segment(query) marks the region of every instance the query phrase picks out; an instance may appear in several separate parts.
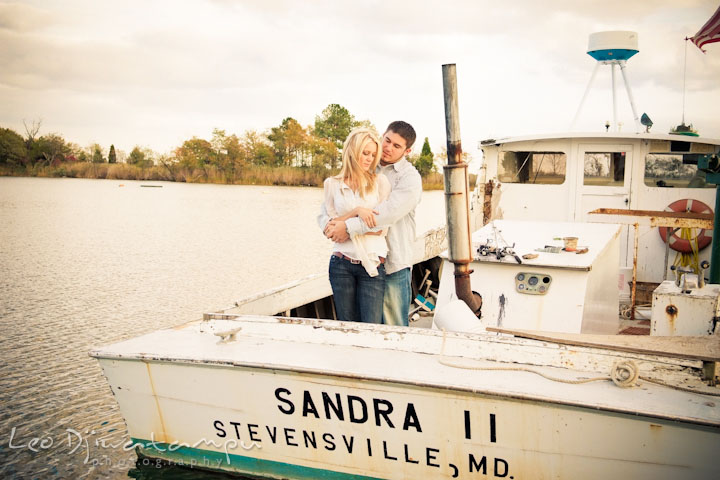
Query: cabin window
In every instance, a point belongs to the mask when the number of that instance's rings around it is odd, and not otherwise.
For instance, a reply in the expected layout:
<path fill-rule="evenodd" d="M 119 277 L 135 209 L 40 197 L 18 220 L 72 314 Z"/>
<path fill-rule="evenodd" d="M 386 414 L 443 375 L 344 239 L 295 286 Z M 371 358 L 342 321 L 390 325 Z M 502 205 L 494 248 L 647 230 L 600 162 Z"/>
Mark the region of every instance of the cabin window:
<path fill-rule="evenodd" d="M 498 166 L 498 181 L 505 183 L 554 184 L 561 184 L 565 181 L 566 169 L 566 154 L 562 152 L 551 152 L 505 151 L 500 152 Z"/>
<path fill-rule="evenodd" d="M 671 140 L 651 140 L 649 146 L 650 144 L 649 153 L 703 153 L 708 154 L 716 153 L 718 149 L 716 145 L 697 142 L 687 142 Z"/>
<path fill-rule="evenodd" d="M 650 153 L 646 156 L 645 163 L 645 169 L 644 182 L 647 186 L 665 188 L 715 188 L 715 185 L 706 183 L 705 173 L 701 171 L 697 168 L 699 154 L 687 153 L 683 154 L 679 153 Z"/>
<path fill-rule="evenodd" d="M 624 186 L 624 180 L 626 152 L 586 152 L 584 158 L 584 185 L 595 186 Z"/>

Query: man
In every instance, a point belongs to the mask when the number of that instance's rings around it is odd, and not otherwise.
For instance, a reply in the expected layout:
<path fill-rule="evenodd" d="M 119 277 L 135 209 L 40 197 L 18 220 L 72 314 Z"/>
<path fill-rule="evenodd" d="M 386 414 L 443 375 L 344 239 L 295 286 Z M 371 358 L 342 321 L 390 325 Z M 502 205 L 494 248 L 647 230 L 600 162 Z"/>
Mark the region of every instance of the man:
<path fill-rule="evenodd" d="M 347 240 L 350 235 L 364 234 L 379 227 L 387 227 L 388 255 L 385 265 L 386 274 L 383 313 L 383 324 L 408 326 L 408 318 L 411 295 L 412 246 L 415 239 L 415 209 L 420 200 L 422 189 L 421 177 L 413 165 L 408 162 L 405 156 L 410 153 L 417 135 L 411 125 L 402 121 L 395 121 L 388 126 L 382 140 L 382 155 L 378 171 L 386 176 L 390 182 L 392 189 L 389 198 L 377 206 L 375 220 L 376 228 L 372 229 L 356 216 L 345 221 L 329 221 L 324 230 L 325 235 L 332 240 L 341 242 Z"/>

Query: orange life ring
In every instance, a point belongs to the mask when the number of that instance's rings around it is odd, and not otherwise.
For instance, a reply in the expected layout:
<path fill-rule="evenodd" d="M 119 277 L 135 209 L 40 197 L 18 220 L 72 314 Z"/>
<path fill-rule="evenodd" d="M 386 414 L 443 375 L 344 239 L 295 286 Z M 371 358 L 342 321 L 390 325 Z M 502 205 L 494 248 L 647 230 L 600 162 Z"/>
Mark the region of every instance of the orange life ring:
<path fill-rule="evenodd" d="M 712 209 L 707 205 L 700 201 L 692 199 L 681 199 L 672 203 L 665 208 L 665 211 L 705 213 L 713 213 Z M 680 237 L 677 230 L 669 239 L 669 247 L 679 252 L 686 253 L 692 253 L 693 249 L 690 241 Z M 712 230 L 705 229 L 701 229 L 695 240 L 697 243 L 697 249 L 701 250 L 708 246 L 712 241 Z M 664 243 L 668 235 L 669 227 L 659 227 L 659 233 Z"/>

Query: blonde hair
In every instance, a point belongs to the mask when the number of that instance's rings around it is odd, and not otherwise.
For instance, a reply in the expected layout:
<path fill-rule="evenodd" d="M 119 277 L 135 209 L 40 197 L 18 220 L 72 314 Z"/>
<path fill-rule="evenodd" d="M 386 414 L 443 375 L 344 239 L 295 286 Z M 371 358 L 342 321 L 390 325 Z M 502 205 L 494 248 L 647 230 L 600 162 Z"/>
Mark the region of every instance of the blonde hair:
<path fill-rule="evenodd" d="M 351 131 L 344 143 L 342 158 L 342 167 L 340 172 L 337 177 L 345 181 L 356 188 L 361 197 L 373 192 L 376 187 L 376 175 L 375 171 L 382 155 L 380 139 L 374 130 L 366 127 L 361 127 Z M 367 171 L 363 170 L 358 162 L 364 146 L 369 142 L 374 142 L 377 146 L 375 158 Z"/>

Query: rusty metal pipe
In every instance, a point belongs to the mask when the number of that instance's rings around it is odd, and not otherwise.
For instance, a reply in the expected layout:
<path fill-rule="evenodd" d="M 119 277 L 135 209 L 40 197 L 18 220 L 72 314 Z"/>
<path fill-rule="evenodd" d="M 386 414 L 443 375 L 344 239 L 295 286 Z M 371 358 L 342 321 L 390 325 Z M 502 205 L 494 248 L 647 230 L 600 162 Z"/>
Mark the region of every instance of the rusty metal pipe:
<path fill-rule="evenodd" d="M 634 225 L 634 247 L 632 279 L 631 298 L 631 302 L 630 319 L 633 320 L 635 319 L 635 311 L 637 280 L 637 269 L 639 237 L 639 223 L 635 222 Z"/>
<path fill-rule="evenodd" d="M 460 137 L 456 72 L 455 64 L 442 65 L 445 112 L 448 164 L 443 167 L 445 192 L 447 225 L 449 248 L 449 259 L 454 265 L 456 295 L 467 304 L 474 313 L 479 314 L 482 301 L 479 296 L 473 292 L 471 288 L 469 264 L 472 260 L 469 209 L 469 190 L 467 166 L 462 157 L 462 150 Z"/>

